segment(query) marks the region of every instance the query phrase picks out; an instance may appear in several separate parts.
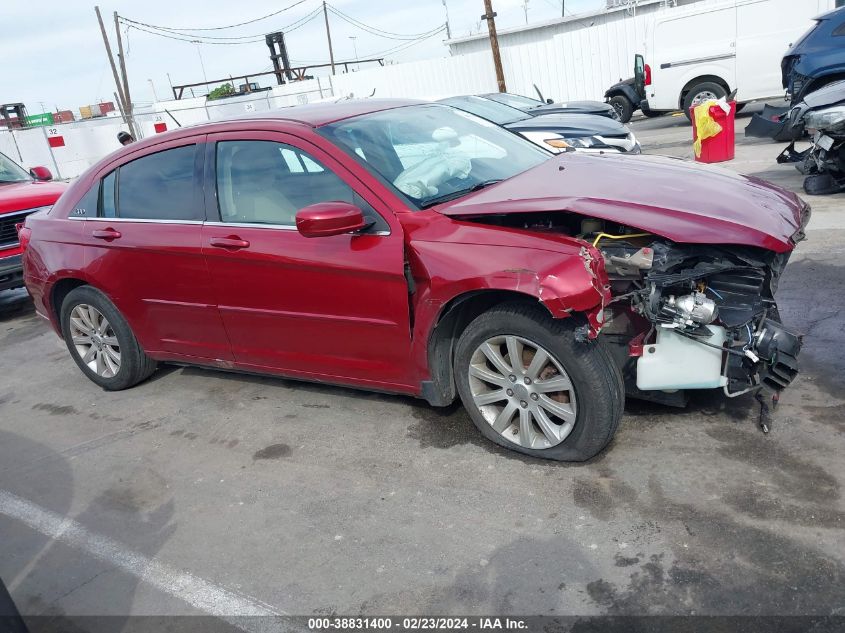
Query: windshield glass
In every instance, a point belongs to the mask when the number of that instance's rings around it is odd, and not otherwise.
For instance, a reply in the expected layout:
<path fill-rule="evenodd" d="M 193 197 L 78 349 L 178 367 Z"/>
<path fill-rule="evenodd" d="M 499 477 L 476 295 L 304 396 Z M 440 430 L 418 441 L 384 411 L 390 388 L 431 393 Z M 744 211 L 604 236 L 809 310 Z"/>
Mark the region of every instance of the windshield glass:
<path fill-rule="evenodd" d="M 0 183 L 17 182 L 29 181 L 31 178 L 27 172 L 6 156 L 0 152 Z"/>
<path fill-rule="evenodd" d="M 439 102 L 462 110 L 491 121 L 499 125 L 504 125 L 525 119 L 530 117 L 521 110 L 512 107 L 499 102 L 484 98 L 475 96 L 464 96 L 444 99 Z"/>
<path fill-rule="evenodd" d="M 507 93 L 492 93 L 487 95 L 483 95 L 487 98 L 520 110 L 525 111 L 539 107 L 545 104 L 541 101 L 518 95 Z"/>
<path fill-rule="evenodd" d="M 359 159 L 370 169 L 404 195 L 416 208 L 420 209 L 458 197 L 492 183 L 512 177 L 547 160 L 551 155 L 518 136 L 488 121 L 454 108 L 434 104 L 398 108 L 356 117 L 325 126 L 319 130 L 338 145 Z"/>

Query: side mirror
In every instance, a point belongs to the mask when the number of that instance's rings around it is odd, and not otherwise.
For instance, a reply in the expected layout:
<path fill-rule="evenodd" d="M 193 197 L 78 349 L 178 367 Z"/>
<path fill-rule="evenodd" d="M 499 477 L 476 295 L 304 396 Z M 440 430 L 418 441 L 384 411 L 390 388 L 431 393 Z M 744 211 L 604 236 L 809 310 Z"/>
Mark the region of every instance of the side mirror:
<path fill-rule="evenodd" d="M 547 104 L 553 104 L 554 102 L 555 101 L 551 98 L 547 98 L 546 101 Z"/>
<path fill-rule="evenodd" d="M 51 172 L 47 167 L 43 166 L 38 166 L 30 168 L 30 174 L 35 180 L 42 181 L 49 181 L 53 180 L 53 176 Z"/>
<path fill-rule="evenodd" d="M 361 209 L 347 202 L 334 201 L 313 204 L 299 210 L 296 215 L 296 226 L 300 234 L 306 237 L 322 237 L 343 234 L 359 230 L 368 226 Z"/>

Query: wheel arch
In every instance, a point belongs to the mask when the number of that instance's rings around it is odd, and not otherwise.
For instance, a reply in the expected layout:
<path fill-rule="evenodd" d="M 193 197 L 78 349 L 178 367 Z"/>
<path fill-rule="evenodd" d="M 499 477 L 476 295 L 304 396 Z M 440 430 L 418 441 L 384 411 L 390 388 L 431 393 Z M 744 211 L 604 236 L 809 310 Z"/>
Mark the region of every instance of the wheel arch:
<path fill-rule="evenodd" d="M 724 78 L 714 74 L 705 74 L 696 77 L 688 81 L 681 90 L 678 103 L 680 109 L 683 110 L 685 101 L 688 94 L 695 86 L 701 83 L 708 82 L 714 83 L 719 85 L 726 90 L 726 94 L 730 94 L 731 90 L 730 86 Z"/>
<path fill-rule="evenodd" d="M 447 406 L 457 398 L 457 389 L 454 378 L 453 366 L 455 345 L 466 327 L 477 317 L 496 306 L 509 303 L 520 303 L 540 306 L 552 317 L 550 309 L 540 301 L 537 296 L 513 290 L 493 289 L 480 289 L 466 292 L 455 297 L 445 304 L 438 315 L 427 342 L 427 355 L 430 379 L 422 383 L 422 395 L 432 406 Z"/>
<path fill-rule="evenodd" d="M 50 292 L 50 316 L 61 331 L 61 307 L 65 299 L 70 292 L 79 287 L 87 285 L 92 285 L 87 281 L 78 277 L 65 277 L 54 282 Z"/>

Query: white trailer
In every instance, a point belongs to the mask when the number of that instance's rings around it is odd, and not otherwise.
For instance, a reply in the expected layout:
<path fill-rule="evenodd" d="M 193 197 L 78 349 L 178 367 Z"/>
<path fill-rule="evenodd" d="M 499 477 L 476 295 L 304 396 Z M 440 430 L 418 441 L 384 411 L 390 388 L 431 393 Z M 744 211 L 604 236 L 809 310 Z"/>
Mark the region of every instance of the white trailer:
<path fill-rule="evenodd" d="M 652 111 L 665 111 L 681 109 L 689 116 L 689 108 L 703 100 L 723 97 L 736 90 L 736 99 L 739 104 L 784 96 L 780 62 L 788 47 L 813 25 L 813 17 L 835 7 L 835 0 L 725 0 L 668 9 L 657 14 L 653 23 L 647 30 L 644 53 L 637 56 L 635 67 L 641 95 L 645 95 L 646 107 Z"/>

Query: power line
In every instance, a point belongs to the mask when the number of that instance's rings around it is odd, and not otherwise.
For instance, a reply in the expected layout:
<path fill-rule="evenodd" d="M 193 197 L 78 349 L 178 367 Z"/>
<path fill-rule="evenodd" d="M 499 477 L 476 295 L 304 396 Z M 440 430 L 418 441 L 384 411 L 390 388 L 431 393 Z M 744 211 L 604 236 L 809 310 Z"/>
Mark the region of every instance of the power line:
<path fill-rule="evenodd" d="M 330 11 L 337 16 L 356 27 L 369 33 L 376 36 L 388 39 L 403 40 L 415 40 L 428 35 L 431 31 L 412 34 L 402 34 L 388 31 L 364 23 L 346 14 L 330 4 L 327 5 Z"/>
<path fill-rule="evenodd" d="M 419 38 L 382 51 L 367 54 L 360 56 L 363 58 L 380 58 L 403 51 L 425 41 L 446 30 L 446 25 L 444 24 Z"/>
<path fill-rule="evenodd" d="M 309 0 L 299 0 L 290 5 L 272 13 L 257 18 L 234 24 L 215 27 L 207 27 L 203 28 L 199 27 L 194 28 L 182 27 L 165 27 L 142 22 L 126 18 L 122 18 L 126 21 L 139 25 L 155 29 L 167 31 L 210 31 L 223 30 L 242 26 L 264 20 L 282 13 L 302 4 Z"/>
<path fill-rule="evenodd" d="M 169 29 L 164 31 L 156 30 L 156 26 L 151 29 L 146 29 L 136 26 L 140 23 L 121 17 L 121 21 L 125 23 L 128 27 L 133 28 L 147 32 L 153 32 L 164 37 L 177 37 L 188 38 L 188 41 L 198 41 L 211 44 L 218 43 L 226 43 L 223 41 L 230 41 L 234 43 L 250 43 L 258 41 L 263 41 L 264 34 L 260 33 L 248 35 L 236 36 L 218 36 L 196 35 L 191 33 L 178 31 Z M 320 14 L 321 9 L 317 8 L 299 19 L 287 25 L 273 29 L 288 33 L 301 27 Z"/>

